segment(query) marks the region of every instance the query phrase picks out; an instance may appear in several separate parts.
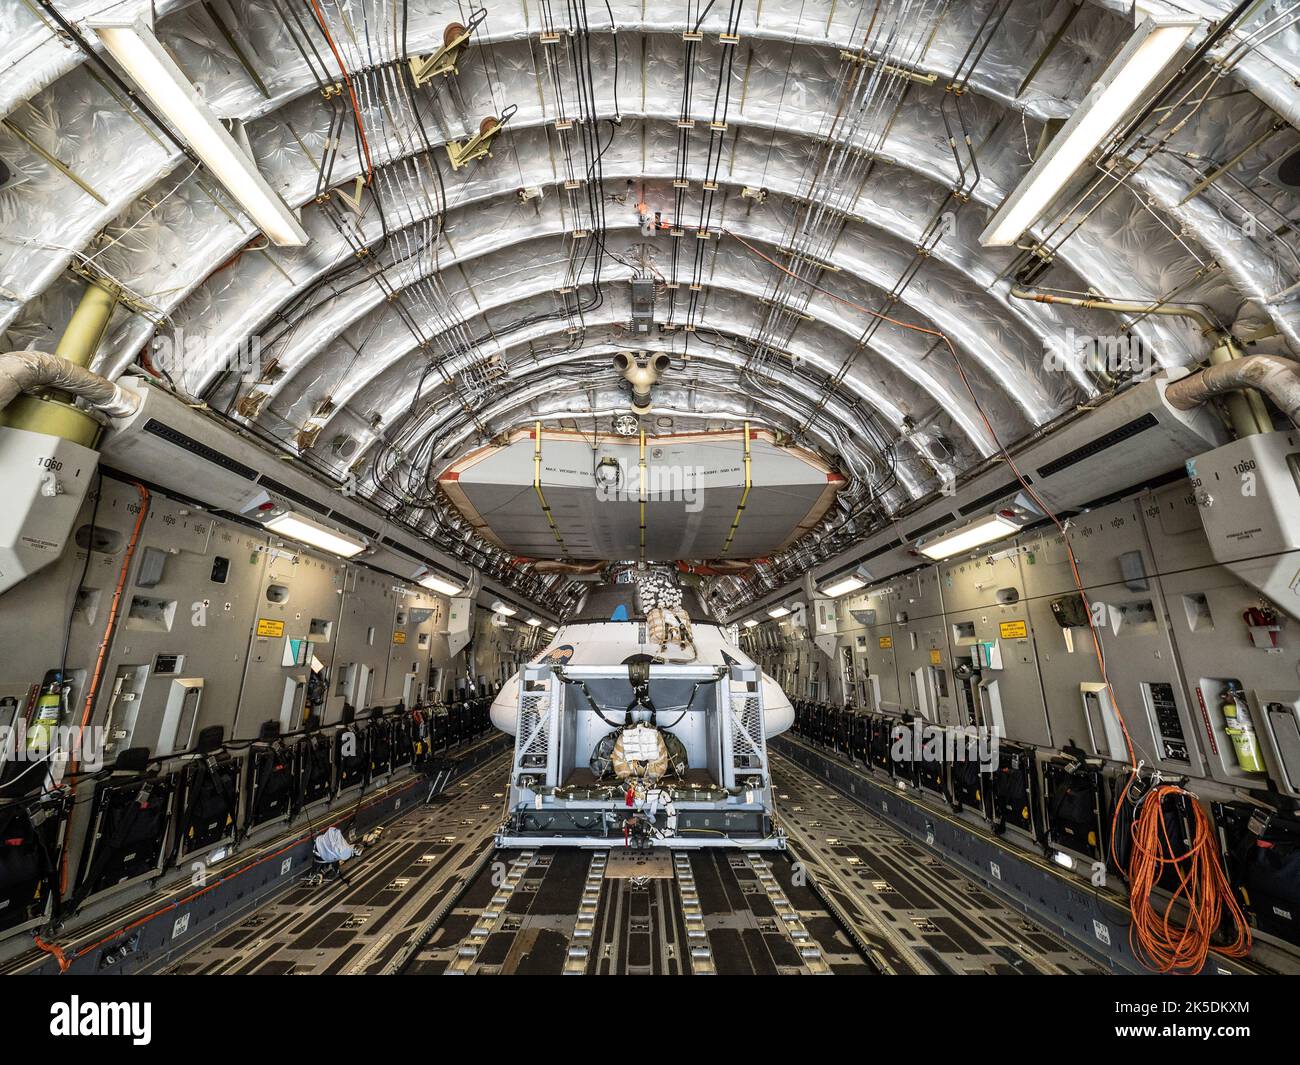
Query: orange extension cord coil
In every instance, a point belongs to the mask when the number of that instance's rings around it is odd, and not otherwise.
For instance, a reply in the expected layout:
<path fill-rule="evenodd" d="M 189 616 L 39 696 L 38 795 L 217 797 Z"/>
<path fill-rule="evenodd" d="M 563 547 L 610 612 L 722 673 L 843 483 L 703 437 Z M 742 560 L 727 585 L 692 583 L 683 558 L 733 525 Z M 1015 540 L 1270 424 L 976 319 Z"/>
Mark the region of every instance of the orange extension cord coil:
<path fill-rule="evenodd" d="M 1131 923 L 1129 937 L 1133 952 L 1145 965 L 1162 973 L 1197 973 L 1204 967 L 1211 952 L 1238 959 L 1247 955 L 1251 946 L 1251 935 L 1245 917 L 1225 876 L 1213 826 L 1200 804 L 1182 788 L 1172 785 L 1157 785 L 1142 796 L 1132 828 L 1132 850 L 1129 863 Z M 1189 849 L 1182 853 L 1169 836 L 1166 819 L 1161 815 L 1166 798 L 1187 796 L 1194 823 Z M 1151 893 L 1168 872 L 1177 883 L 1166 906 L 1158 911 L 1151 901 Z M 1234 938 L 1224 946 L 1214 946 L 1213 938 L 1223 922 L 1225 910 L 1232 923 Z M 1185 905 L 1188 913 L 1182 923 L 1174 919 L 1175 911 Z"/>

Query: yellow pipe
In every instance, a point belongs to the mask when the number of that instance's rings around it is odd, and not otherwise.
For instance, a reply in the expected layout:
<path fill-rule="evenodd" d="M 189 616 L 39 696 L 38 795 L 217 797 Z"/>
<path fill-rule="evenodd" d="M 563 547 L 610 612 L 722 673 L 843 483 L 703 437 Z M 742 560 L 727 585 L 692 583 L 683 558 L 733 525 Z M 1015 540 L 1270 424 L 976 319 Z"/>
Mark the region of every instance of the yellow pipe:
<path fill-rule="evenodd" d="M 91 280 L 87 284 L 86 288 L 55 349 L 55 354 L 77 365 L 88 368 L 106 330 L 118 300 L 117 291 L 97 281 Z"/>
<path fill-rule="evenodd" d="M 35 394 L 17 397 L 0 417 L 0 424 L 69 440 L 90 448 L 98 437 L 100 425 L 92 416 L 74 405 L 72 397 L 62 391 L 51 389 L 43 395 Z M 55 349 L 55 354 L 78 366 L 88 369 L 103 337 L 119 298 L 117 289 L 96 280 L 88 280 L 85 290 Z"/>
<path fill-rule="evenodd" d="M 1049 304 L 1060 304 L 1090 309 L 1142 315 L 1146 314 L 1188 318 L 1200 325 L 1203 335 L 1214 337 L 1215 345 L 1209 357 L 1210 365 L 1218 365 L 1242 357 L 1243 353 L 1232 334 L 1222 332 L 1208 314 L 1194 306 L 1097 299 L 1081 299 L 1031 291 L 1012 286 L 1010 293 L 1014 298 Z M 1223 399 L 1233 430 L 1239 438 L 1272 430 L 1271 421 L 1261 397 L 1255 390 L 1247 390 L 1226 394 Z"/>
<path fill-rule="evenodd" d="M 100 423 L 89 413 L 68 403 L 38 398 L 32 395 L 23 395 L 15 398 L 0 414 L 0 426 L 53 436 L 76 443 L 88 448 L 94 447 L 100 432 Z"/>
<path fill-rule="evenodd" d="M 745 477 L 743 493 L 726 541 L 720 555 L 724 555 L 729 551 L 745 509 L 752 482 L 751 471 L 750 423 L 747 421 L 743 423 L 744 443 L 744 473 Z"/>
<path fill-rule="evenodd" d="M 1272 424 L 1261 396 L 1256 389 L 1245 389 L 1224 394 L 1222 398 L 1233 428 L 1239 438 L 1271 431 Z M 1211 365 L 1221 365 L 1243 357 L 1244 353 L 1232 337 L 1222 336 L 1211 352 L 1208 360 Z"/>

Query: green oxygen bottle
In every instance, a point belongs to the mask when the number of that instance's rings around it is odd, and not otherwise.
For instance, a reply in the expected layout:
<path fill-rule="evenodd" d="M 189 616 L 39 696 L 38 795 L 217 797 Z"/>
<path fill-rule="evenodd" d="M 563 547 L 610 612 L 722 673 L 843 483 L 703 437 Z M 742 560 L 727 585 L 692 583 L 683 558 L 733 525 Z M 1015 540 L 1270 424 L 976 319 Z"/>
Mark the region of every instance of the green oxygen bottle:
<path fill-rule="evenodd" d="M 1244 693 L 1239 687 L 1230 686 L 1225 690 L 1222 709 L 1225 721 L 1225 732 L 1233 743 L 1236 759 L 1240 768 L 1251 773 L 1264 773 L 1266 768 L 1262 760 L 1255 731 L 1244 703 Z"/>
<path fill-rule="evenodd" d="M 51 751 L 57 729 L 61 720 L 64 697 L 64 681 L 62 673 L 57 670 L 50 670 L 45 675 L 32 717 L 27 727 L 26 746 L 28 752 L 43 754 Z"/>

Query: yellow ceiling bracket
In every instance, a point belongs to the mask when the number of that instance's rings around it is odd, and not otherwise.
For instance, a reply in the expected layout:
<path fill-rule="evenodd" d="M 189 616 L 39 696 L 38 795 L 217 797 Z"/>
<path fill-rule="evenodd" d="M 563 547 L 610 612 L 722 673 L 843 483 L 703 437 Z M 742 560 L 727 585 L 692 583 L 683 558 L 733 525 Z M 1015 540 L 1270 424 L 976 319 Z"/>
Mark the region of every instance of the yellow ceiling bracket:
<path fill-rule="evenodd" d="M 500 117 L 489 116 L 483 119 L 478 132 L 464 142 L 448 141 L 445 145 L 453 170 L 459 170 L 470 162 L 491 155 L 490 149 L 493 141 L 517 110 L 517 105 L 511 105 L 502 112 Z"/>

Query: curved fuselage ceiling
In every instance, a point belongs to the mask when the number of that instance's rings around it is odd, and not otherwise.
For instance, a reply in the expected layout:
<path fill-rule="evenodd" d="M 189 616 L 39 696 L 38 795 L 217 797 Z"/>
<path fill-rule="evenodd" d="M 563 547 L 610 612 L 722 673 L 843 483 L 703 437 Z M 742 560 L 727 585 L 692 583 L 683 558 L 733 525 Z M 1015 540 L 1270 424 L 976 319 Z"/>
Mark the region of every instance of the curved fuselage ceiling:
<path fill-rule="evenodd" d="M 373 2 L 346 0 L 296 20 L 279 4 L 243 3 L 229 26 L 207 4 L 156 3 L 153 31 L 216 118 L 241 129 L 259 174 L 300 218 L 302 247 L 271 244 L 211 170 L 121 95 L 99 65 L 93 17 L 75 25 L 88 47 L 72 50 L 39 5 L 11 5 L 0 55 L 1 154 L 15 177 L 0 186 L 0 239 L 24 251 L 0 266 L 0 321 L 10 347 L 48 349 L 93 275 L 122 297 L 92 362 L 106 376 L 145 372 L 256 434 L 476 568 L 506 581 L 527 565 L 481 504 L 451 506 L 437 476 L 465 454 L 538 424 L 588 437 L 615 432 L 630 413 L 652 435 L 763 430 L 800 447 L 845 479 L 830 501 L 796 493 L 777 521 L 741 525 L 725 553 L 714 531 L 735 518 L 735 485 L 709 494 L 696 521 L 710 533 L 657 545 L 653 558 L 773 557 L 764 570 L 719 576 L 720 599 L 739 606 L 793 580 L 970 471 L 1009 445 L 1149 371 L 1202 361 L 1221 327 L 1300 354 L 1300 306 L 1293 250 L 1275 235 L 1300 202 L 1278 165 L 1295 142 L 1298 29 L 1223 1 L 1161 5 L 1200 19 L 1179 59 L 1218 33 L 1214 68 L 1198 59 L 1174 125 L 1158 109 L 1098 166 L 1121 175 L 1065 226 L 1049 211 L 1012 247 L 981 244 L 986 224 L 1134 32 L 1133 6 L 1104 0 L 1078 5 L 1007 4 L 775 2 L 690 9 L 620 0 L 539 14 L 524 5 L 488 5 L 461 48 L 433 62 L 465 17 L 459 3 L 402 2 L 400 20 L 376 19 Z M 1145 306 L 1195 306 L 1199 320 L 1161 313 L 1119 315 L 1027 299 L 1045 294 L 1105 295 Z M 1082 341 L 1136 341 L 1139 372 L 1080 359 Z M 537 601 L 562 614 L 581 597 L 571 575 L 550 571 Z M 533 523 L 545 513 L 531 479 L 506 507 L 534 506 Z M 594 542 L 592 558 L 639 557 Z M 1083 166 L 1065 206 L 1097 170 Z"/>

